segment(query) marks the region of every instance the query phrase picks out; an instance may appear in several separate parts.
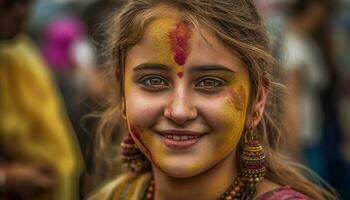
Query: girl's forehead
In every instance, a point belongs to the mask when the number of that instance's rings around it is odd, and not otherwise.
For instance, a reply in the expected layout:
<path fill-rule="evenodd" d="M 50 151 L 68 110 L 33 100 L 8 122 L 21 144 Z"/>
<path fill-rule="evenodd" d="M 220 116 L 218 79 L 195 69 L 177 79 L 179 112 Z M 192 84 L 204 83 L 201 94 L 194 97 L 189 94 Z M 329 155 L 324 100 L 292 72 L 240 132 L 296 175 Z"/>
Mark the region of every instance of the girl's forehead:
<path fill-rule="evenodd" d="M 146 27 L 141 41 L 132 48 L 128 53 L 129 55 L 133 54 L 133 59 L 129 59 L 133 64 L 137 60 L 146 63 L 157 63 L 171 67 L 175 67 L 176 71 L 181 73 L 182 70 L 187 69 L 192 66 L 207 64 L 216 64 L 225 65 L 236 72 L 241 64 L 239 58 L 233 54 L 231 50 L 222 43 L 212 31 L 204 26 L 200 25 L 195 26 L 186 22 L 180 17 L 169 17 L 160 17 L 152 20 Z"/>
<path fill-rule="evenodd" d="M 170 42 L 170 40 L 174 38 L 172 38 L 173 34 L 179 34 L 183 33 L 188 35 L 186 36 L 190 38 L 192 30 L 192 26 L 186 23 L 182 20 L 178 18 L 167 17 L 163 17 L 161 18 L 157 18 L 153 20 L 152 21 L 146 28 L 144 34 L 144 38 L 150 39 L 154 42 L 165 40 Z"/>
<path fill-rule="evenodd" d="M 155 18 L 145 27 L 141 41 L 138 43 L 153 43 L 157 47 L 166 47 L 161 49 L 163 50 L 169 47 L 173 49 L 175 45 L 181 48 L 185 48 L 192 45 L 195 41 L 196 43 L 200 42 L 203 44 L 208 45 L 213 47 L 224 46 L 226 47 L 217 37 L 210 28 L 200 24 L 198 24 L 195 26 L 184 19 L 178 15 L 170 15 L 172 16 L 161 17 Z"/>

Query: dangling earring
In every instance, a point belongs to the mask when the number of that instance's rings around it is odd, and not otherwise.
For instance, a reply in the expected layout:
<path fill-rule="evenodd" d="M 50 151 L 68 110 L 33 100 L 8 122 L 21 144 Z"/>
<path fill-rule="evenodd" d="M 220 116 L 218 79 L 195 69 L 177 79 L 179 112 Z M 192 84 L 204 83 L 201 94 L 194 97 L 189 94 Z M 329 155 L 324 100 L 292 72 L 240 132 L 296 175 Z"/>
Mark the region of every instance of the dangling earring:
<path fill-rule="evenodd" d="M 122 142 L 121 144 L 122 150 L 123 159 L 122 157 L 123 162 L 126 164 L 127 169 L 128 169 L 133 172 L 140 172 L 144 168 L 146 159 L 145 158 L 145 157 L 140 150 L 132 138 L 130 134 L 128 134 L 128 135 Z"/>
<path fill-rule="evenodd" d="M 254 129 L 251 125 L 245 133 L 244 138 L 244 143 L 243 150 L 241 156 L 241 168 L 243 177 L 253 186 L 258 182 L 262 180 L 265 174 L 266 169 L 265 166 L 265 160 L 266 156 L 264 150 L 262 146 L 259 142 L 254 135 L 253 130 L 254 132 Z"/>

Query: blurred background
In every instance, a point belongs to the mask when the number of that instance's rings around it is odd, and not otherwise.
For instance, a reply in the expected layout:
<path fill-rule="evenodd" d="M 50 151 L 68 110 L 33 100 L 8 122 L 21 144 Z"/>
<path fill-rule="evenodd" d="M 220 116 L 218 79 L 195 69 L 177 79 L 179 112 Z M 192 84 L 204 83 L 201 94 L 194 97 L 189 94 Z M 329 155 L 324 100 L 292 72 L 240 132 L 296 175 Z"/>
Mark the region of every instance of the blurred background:
<path fill-rule="evenodd" d="M 102 64 L 103 59 L 102 54 L 105 41 L 104 31 L 106 19 L 119 5 L 118 0 L 0 0 L 0 26 L 1 30 L 0 53 L 0 92 L 0 152 L 0 168 L 7 170 L 7 188 L 0 189 L 0 193 L 7 198 L 25 198 L 14 192 L 19 190 L 28 196 L 34 194 L 22 188 L 33 187 L 33 190 L 44 190 L 58 199 L 82 198 L 104 179 L 97 175 L 93 158 L 94 134 L 96 126 L 96 119 L 83 117 L 101 107 L 106 87 Z M 271 35 L 272 51 L 281 64 L 281 71 L 276 72 L 287 87 L 287 92 L 282 100 L 285 111 L 281 116 L 284 126 L 283 132 L 289 143 L 284 151 L 296 160 L 308 166 L 332 185 L 344 199 L 350 199 L 350 132 L 350 0 L 255 0 Z M 73 164 L 68 169 L 54 167 L 59 160 L 51 160 L 42 152 L 42 158 L 24 154 L 34 146 L 49 145 L 53 148 L 51 156 L 58 152 L 66 151 L 68 156 L 61 159 L 61 166 L 68 162 Z M 80 185 L 78 194 L 68 194 L 65 198 L 59 197 L 51 188 L 65 180 L 64 176 L 74 175 L 81 177 L 79 183 L 69 182 Z M 18 175 L 28 178 L 21 183 L 11 182 L 11 176 L 15 181 Z M 0 170 L 0 185 L 6 181 Z M 46 134 L 45 139 L 37 135 L 41 131 Z M 32 65 L 27 72 L 21 66 Z M 37 109 L 47 110 L 45 113 L 37 112 Z M 18 145 L 18 151 L 11 151 Z M 30 180 L 40 180 L 34 184 Z M 24 147 L 18 144 L 19 139 Z"/>

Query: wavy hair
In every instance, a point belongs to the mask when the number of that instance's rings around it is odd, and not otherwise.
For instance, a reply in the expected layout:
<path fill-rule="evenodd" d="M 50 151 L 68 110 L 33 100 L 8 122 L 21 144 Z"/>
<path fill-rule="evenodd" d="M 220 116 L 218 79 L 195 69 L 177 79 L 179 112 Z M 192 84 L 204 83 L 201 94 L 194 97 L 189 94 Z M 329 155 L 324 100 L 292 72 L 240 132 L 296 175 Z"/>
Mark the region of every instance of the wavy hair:
<path fill-rule="evenodd" d="M 101 119 L 97 130 L 96 155 L 97 161 L 104 170 L 100 171 L 117 170 L 119 160 L 119 143 L 126 130 L 125 122 L 122 118 L 123 86 L 123 79 L 126 55 L 129 49 L 140 41 L 147 25 L 158 17 L 164 16 L 167 8 L 172 8 L 177 10 L 185 21 L 194 27 L 205 26 L 225 45 L 242 60 L 249 72 L 252 92 L 250 98 L 248 111 L 249 115 L 254 114 L 251 109 L 256 102 L 257 98 L 264 87 L 269 91 L 265 110 L 261 121 L 258 125 L 256 131 L 257 138 L 262 144 L 266 153 L 266 173 L 265 177 L 281 185 L 288 185 L 314 199 L 323 200 L 338 199 L 332 189 L 325 189 L 322 185 L 310 180 L 310 172 L 305 168 L 293 162 L 283 155 L 280 148 L 281 142 L 281 96 L 283 96 L 283 87 L 275 75 L 280 73 L 280 67 L 270 53 L 269 46 L 269 38 L 262 20 L 252 0 L 125 0 L 122 6 L 108 22 L 107 36 L 108 40 L 105 52 L 106 68 L 111 88 L 111 92 L 108 97 L 105 111 L 101 113 Z M 239 155 L 243 148 L 239 144 L 237 154 Z"/>

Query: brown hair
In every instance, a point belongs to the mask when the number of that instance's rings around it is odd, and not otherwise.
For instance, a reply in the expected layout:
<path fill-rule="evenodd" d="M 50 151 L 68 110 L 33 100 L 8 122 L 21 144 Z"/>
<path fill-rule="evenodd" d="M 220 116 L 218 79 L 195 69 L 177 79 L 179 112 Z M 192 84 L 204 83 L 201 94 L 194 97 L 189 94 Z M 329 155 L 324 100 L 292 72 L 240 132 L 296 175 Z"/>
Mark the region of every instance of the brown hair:
<path fill-rule="evenodd" d="M 108 162 L 106 166 L 112 166 L 116 172 L 114 162 L 119 162 L 116 156 L 118 152 L 120 139 L 122 134 L 116 132 L 116 128 L 120 131 L 125 129 L 125 124 L 121 117 L 123 96 L 123 74 L 126 54 L 129 49 L 140 41 L 145 28 L 152 20 L 164 14 L 161 8 L 173 8 L 182 14 L 183 20 L 191 24 L 195 27 L 204 26 L 210 29 L 221 42 L 238 55 L 247 67 L 250 75 L 251 91 L 249 114 L 253 114 L 251 109 L 263 87 L 269 88 L 269 96 L 263 117 L 256 130 L 256 134 L 265 149 L 267 159 L 266 164 L 267 171 L 265 177 L 281 185 L 288 185 L 314 199 L 337 199 L 332 190 L 328 191 L 306 178 L 306 169 L 290 161 L 280 153 L 281 136 L 280 125 L 280 99 L 282 87 L 276 80 L 274 76 L 280 69 L 269 51 L 269 39 L 262 21 L 254 5 L 252 0 L 128 0 L 116 15 L 112 17 L 107 31 L 109 40 L 106 50 L 106 64 L 113 88 L 108 100 L 106 109 L 103 113 L 97 132 L 98 158 L 102 153 Z M 236 153 L 240 154 L 241 146 Z"/>

